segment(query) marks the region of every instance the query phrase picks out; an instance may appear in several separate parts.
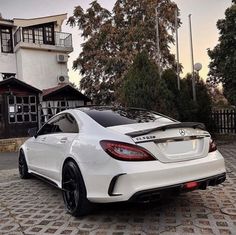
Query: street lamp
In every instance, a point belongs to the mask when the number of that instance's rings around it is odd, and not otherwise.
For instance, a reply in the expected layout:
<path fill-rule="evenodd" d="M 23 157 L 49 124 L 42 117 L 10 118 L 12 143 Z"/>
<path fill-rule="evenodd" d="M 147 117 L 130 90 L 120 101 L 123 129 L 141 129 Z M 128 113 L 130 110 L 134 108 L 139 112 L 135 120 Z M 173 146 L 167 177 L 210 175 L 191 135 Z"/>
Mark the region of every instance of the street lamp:
<path fill-rule="evenodd" d="M 196 63 L 194 66 L 194 70 L 197 71 L 198 75 L 199 73 L 199 72 L 202 68 L 202 64 L 200 63 Z"/>
<path fill-rule="evenodd" d="M 202 68 L 202 64 L 200 63 L 195 63 L 194 65 L 194 69 L 197 73 L 197 74 L 199 78 L 199 72 Z M 193 73 L 194 88 L 195 96 L 195 100 L 193 101 L 196 101 L 196 84 L 195 73 Z"/>
<path fill-rule="evenodd" d="M 194 65 L 194 69 L 197 73 L 197 74 L 199 78 L 199 72 L 202 68 L 202 64 L 201 63 L 197 63 Z M 196 79 L 195 80 L 196 82 Z"/>

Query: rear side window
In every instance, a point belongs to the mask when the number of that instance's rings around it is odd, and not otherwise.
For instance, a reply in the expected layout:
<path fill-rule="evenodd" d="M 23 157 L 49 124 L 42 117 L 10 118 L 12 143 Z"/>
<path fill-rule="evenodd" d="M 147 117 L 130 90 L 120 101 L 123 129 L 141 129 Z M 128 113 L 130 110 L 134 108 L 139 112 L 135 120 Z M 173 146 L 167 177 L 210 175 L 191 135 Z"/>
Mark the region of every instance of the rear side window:
<path fill-rule="evenodd" d="M 77 123 L 75 119 L 72 115 L 65 113 L 67 114 L 62 114 L 58 115 L 45 124 L 39 132 L 39 135 L 49 134 L 58 133 L 78 133 L 79 131 Z"/>
<path fill-rule="evenodd" d="M 94 108 L 87 108 L 79 109 L 84 112 L 97 122 L 104 127 L 108 127 L 120 125 L 134 124 L 137 123 L 154 122 L 161 121 L 159 122 L 166 121 L 175 121 L 171 119 L 162 115 L 151 111 L 135 109 L 113 108 L 105 109 L 107 108 L 96 108 L 92 107 Z"/>

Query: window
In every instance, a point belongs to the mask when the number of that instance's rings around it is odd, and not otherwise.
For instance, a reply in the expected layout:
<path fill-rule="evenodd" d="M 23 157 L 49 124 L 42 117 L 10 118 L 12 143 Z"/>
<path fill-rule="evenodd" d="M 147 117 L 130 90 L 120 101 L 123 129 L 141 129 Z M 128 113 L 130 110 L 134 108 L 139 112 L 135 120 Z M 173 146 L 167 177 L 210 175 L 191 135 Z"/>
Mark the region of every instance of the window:
<path fill-rule="evenodd" d="M 43 44 L 44 43 L 43 38 L 43 28 L 35 28 L 34 31 L 34 42 L 37 44 Z"/>
<path fill-rule="evenodd" d="M 16 96 L 8 96 L 8 107 L 9 119 L 9 123 L 14 123 L 33 122 L 37 122 L 37 116 L 36 97 L 34 96 L 22 96 L 24 97 Z"/>
<path fill-rule="evenodd" d="M 46 123 L 51 117 L 60 112 L 65 110 L 76 106 L 75 101 L 59 100 L 61 101 L 55 100 L 53 101 L 44 101 L 42 102 L 41 123 Z"/>
<path fill-rule="evenodd" d="M 23 28 L 23 41 L 26 42 L 40 44 L 54 44 L 54 25 L 52 22 L 51 24 L 39 25 L 34 26 L 30 27 Z"/>
<path fill-rule="evenodd" d="M 45 26 L 44 30 L 45 34 L 45 43 L 48 44 L 53 44 L 54 40 L 54 30 L 53 25 L 47 25 L 49 26 Z"/>
<path fill-rule="evenodd" d="M 4 28 L 0 28 L 1 40 L 1 51 L 4 53 L 11 53 L 13 52 L 12 37 L 12 32 L 11 28 L 6 28 L 2 27 Z"/>
<path fill-rule="evenodd" d="M 122 125 L 133 124 L 137 123 L 154 122 L 164 123 L 168 122 L 175 121 L 175 120 L 154 112 L 141 109 L 123 108 L 114 108 L 94 107 L 92 108 L 83 108 L 79 109 L 84 112 L 98 123 L 103 126 L 106 127 Z"/>
<path fill-rule="evenodd" d="M 33 35 L 33 30 L 28 28 L 27 28 L 23 30 L 23 38 L 24 42 L 34 43 L 32 42 L 34 42 Z"/>
<path fill-rule="evenodd" d="M 75 119 L 72 115 L 68 114 L 60 114 L 53 118 L 44 125 L 39 132 L 38 135 L 52 134 L 55 133 L 78 133 L 79 131 L 77 123 Z"/>

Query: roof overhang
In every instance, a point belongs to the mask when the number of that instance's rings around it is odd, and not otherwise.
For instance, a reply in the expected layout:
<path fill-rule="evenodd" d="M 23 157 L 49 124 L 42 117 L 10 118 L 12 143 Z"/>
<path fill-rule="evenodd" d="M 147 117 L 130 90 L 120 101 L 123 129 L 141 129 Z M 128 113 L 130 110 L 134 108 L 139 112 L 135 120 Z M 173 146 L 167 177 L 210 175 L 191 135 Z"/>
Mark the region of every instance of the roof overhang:
<path fill-rule="evenodd" d="M 27 89 L 39 94 L 43 92 L 42 91 L 22 81 L 21 81 L 18 79 L 12 77 L 7 79 L 6 79 L 2 81 L 0 81 L 0 88 L 3 87 L 8 87 L 14 85 L 16 85 L 18 87 L 22 87 L 27 88 Z"/>
<path fill-rule="evenodd" d="M 15 18 L 13 19 L 15 27 L 16 26 L 21 27 L 25 27 L 37 25 L 53 22 L 56 22 L 57 26 L 60 27 L 61 27 L 65 19 L 67 19 L 67 14 L 59 14 L 61 15 L 56 15 L 43 17 L 27 19 Z"/>
<path fill-rule="evenodd" d="M 14 27 L 14 22 L 11 20 L 0 19 L 0 25 L 10 27 Z"/>
<path fill-rule="evenodd" d="M 50 100 L 53 98 L 51 97 L 57 96 L 62 97 L 64 100 L 64 96 L 65 92 L 70 93 L 68 94 L 73 95 L 73 98 L 75 98 L 83 100 L 87 102 L 89 102 L 92 100 L 83 94 L 78 90 L 69 84 L 61 84 L 57 86 L 52 88 L 46 89 L 43 90 L 43 95 L 42 93 L 43 99 L 44 100 Z"/>

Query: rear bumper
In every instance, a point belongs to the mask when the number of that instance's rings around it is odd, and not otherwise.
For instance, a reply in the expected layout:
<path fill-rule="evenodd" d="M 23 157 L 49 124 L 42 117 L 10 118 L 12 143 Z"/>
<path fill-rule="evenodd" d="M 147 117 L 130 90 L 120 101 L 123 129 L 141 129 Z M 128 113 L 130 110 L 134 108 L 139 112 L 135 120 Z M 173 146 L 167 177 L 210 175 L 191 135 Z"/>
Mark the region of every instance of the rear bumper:
<path fill-rule="evenodd" d="M 209 186 L 215 186 L 222 183 L 226 180 L 226 173 L 221 174 L 210 177 L 202 179 L 197 180 L 193 181 L 199 184 L 197 186 L 192 188 L 193 189 L 186 189 L 185 186 L 187 182 L 183 183 L 155 189 L 147 190 L 140 191 L 134 194 L 129 200 L 129 201 L 140 202 L 154 201 L 160 199 L 162 195 L 167 194 L 178 193 L 191 191 L 199 189 L 204 190 Z"/>
<path fill-rule="evenodd" d="M 136 162 L 126 162 L 116 161 L 112 159 L 104 165 L 100 166 L 96 164 L 86 165 L 87 170 L 82 171 L 87 191 L 87 197 L 90 202 L 103 203 L 127 201 L 143 192 L 152 192 L 159 191 L 163 189 L 172 188 L 176 190 L 182 189 L 181 186 L 187 182 L 203 181 L 198 187 L 204 190 L 204 185 L 208 186 L 217 184 L 216 182 L 221 182 L 220 176 L 224 175 L 226 171 L 223 156 L 217 151 L 209 153 L 207 157 L 199 159 L 181 162 L 171 163 L 162 163 L 158 161 Z"/>

